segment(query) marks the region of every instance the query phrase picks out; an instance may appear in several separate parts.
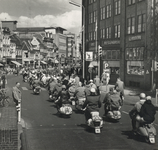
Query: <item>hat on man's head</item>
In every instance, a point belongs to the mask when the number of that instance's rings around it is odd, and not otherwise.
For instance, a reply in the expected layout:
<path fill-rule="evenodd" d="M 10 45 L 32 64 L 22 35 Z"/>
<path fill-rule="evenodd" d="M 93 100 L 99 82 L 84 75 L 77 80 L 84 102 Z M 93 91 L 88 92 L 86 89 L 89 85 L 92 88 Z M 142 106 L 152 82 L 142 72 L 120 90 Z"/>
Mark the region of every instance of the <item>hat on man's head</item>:
<path fill-rule="evenodd" d="M 96 92 L 95 88 L 92 88 L 91 87 L 90 92 L 95 93 Z"/>
<path fill-rule="evenodd" d="M 91 78 L 90 82 L 92 83 L 93 81 Z"/>

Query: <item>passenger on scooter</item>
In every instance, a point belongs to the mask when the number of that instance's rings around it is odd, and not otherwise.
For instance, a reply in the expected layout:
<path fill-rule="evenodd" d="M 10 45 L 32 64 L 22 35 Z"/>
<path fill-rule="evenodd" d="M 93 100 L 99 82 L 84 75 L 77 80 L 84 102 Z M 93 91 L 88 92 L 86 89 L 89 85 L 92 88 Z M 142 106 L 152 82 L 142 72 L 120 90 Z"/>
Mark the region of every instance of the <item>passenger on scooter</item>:
<path fill-rule="evenodd" d="M 91 118 L 91 112 L 98 111 L 99 113 L 99 109 L 101 106 L 100 96 L 96 94 L 96 89 L 95 88 L 91 88 L 91 91 L 90 89 L 91 94 L 90 95 L 86 97 L 86 101 L 84 103 L 82 107 L 82 109 L 83 111 L 86 107 L 85 114 L 86 121 Z"/>
<path fill-rule="evenodd" d="M 62 85 L 60 80 L 57 80 L 57 82 L 55 86 L 54 85 L 54 89 L 52 93 L 56 95 L 58 95 L 61 90 L 62 90 Z"/>
<path fill-rule="evenodd" d="M 49 95 L 51 95 L 55 87 L 56 83 L 54 79 L 55 78 L 51 78 L 49 81 L 48 87 Z"/>
<path fill-rule="evenodd" d="M 79 87 L 76 88 L 75 94 L 74 94 L 77 100 L 80 99 L 82 99 L 86 97 L 85 92 L 85 87 L 83 87 L 81 82 L 78 83 Z"/>
<path fill-rule="evenodd" d="M 118 110 L 119 109 L 121 105 L 120 100 L 121 102 L 120 93 L 115 90 L 114 88 L 110 88 L 110 91 L 106 96 L 103 102 L 104 104 L 104 108 L 105 112 L 104 116 L 106 116 L 108 112 L 109 111 Z"/>
<path fill-rule="evenodd" d="M 146 99 L 146 100 L 142 106 L 140 110 L 140 112 L 138 116 L 137 115 L 136 120 L 140 122 L 149 124 L 153 122 L 154 122 L 155 118 L 156 110 L 154 106 L 151 101 L 151 96 L 147 96 Z M 140 118 L 139 116 L 140 114 Z"/>
<path fill-rule="evenodd" d="M 132 120 L 132 126 L 133 130 L 136 130 L 136 117 L 140 112 L 142 106 L 146 100 L 146 96 L 145 93 L 141 93 L 139 97 L 140 97 L 140 101 L 137 102 L 134 107 L 129 113 L 130 116 Z"/>
<path fill-rule="evenodd" d="M 35 79 L 32 83 L 33 90 L 37 87 L 39 86 L 40 88 L 40 81 L 37 79 Z"/>
<path fill-rule="evenodd" d="M 58 98 L 55 102 L 57 106 L 57 110 L 61 108 L 59 107 L 62 107 L 63 104 L 70 104 L 69 98 L 70 98 L 69 92 L 66 90 L 66 86 L 64 85 L 62 85 L 62 90 L 59 92 L 58 97 Z"/>
<path fill-rule="evenodd" d="M 74 94 L 75 96 L 76 87 L 75 86 L 75 82 L 72 82 L 68 90 L 68 91 L 70 95 L 70 99 L 75 97 Z"/>

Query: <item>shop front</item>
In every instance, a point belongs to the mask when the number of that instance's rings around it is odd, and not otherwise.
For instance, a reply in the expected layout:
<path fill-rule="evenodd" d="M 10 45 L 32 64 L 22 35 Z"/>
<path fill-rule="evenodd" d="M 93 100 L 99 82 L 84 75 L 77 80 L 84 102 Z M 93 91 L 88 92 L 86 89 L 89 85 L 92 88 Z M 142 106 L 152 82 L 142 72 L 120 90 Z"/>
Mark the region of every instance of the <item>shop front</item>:
<path fill-rule="evenodd" d="M 133 48 L 126 48 L 125 55 L 126 69 L 127 67 L 125 74 L 125 81 L 127 86 L 130 86 L 143 88 L 147 89 L 150 88 L 150 75 L 151 73 L 150 66 L 149 62 L 148 65 L 149 67 L 147 69 L 147 64 L 145 60 L 144 59 L 144 55 L 145 51 L 144 47 L 135 47 Z"/>

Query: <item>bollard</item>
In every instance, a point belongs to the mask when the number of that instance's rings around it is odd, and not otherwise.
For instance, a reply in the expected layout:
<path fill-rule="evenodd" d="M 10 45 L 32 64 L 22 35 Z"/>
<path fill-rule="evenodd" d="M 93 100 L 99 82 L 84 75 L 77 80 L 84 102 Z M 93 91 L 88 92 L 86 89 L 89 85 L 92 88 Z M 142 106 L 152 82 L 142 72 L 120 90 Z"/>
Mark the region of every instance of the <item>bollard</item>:
<path fill-rule="evenodd" d="M 158 94 L 158 89 L 156 89 L 156 104 L 157 106 Z"/>
<path fill-rule="evenodd" d="M 21 121 L 21 102 L 18 102 L 17 110 L 18 114 L 18 123 L 22 122 Z"/>

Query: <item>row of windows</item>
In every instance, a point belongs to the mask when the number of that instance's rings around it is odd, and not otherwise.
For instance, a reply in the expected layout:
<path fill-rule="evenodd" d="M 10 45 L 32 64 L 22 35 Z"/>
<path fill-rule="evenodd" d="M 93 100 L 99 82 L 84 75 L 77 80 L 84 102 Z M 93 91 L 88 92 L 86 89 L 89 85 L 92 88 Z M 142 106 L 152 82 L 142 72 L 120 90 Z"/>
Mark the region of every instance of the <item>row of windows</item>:
<path fill-rule="evenodd" d="M 100 38 L 102 39 L 107 38 L 105 39 L 109 39 L 113 36 L 112 35 L 111 27 L 107 27 L 106 29 L 104 28 L 105 29 L 100 29 Z M 113 28 L 115 29 L 114 32 L 114 37 L 116 38 L 120 38 L 120 32 L 121 34 L 120 29 L 120 25 L 117 25 Z M 96 32 L 94 31 L 90 32 L 89 33 L 89 41 L 96 40 Z"/>
<path fill-rule="evenodd" d="M 120 50 L 103 50 L 102 53 L 102 60 L 119 60 L 120 58 Z"/>
<path fill-rule="evenodd" d="M 140 14 L 142 15 L 138 15 L 137 20 L 137 31 L 138 33 L 146 31 L 145 30 L 146 16 L 145 14 Z M 136 32 L 136 28 L 135 17 L 131 17 L 127 19 L 127 34 L 132 34 Z"/>
<path fill-rule="evenodd" d="M 136 0 L 128 0 L 128 5 L 132 5 L 136 3 Z M 144 1 L 142 0 L 138 0 L 138 2 Z"/>

